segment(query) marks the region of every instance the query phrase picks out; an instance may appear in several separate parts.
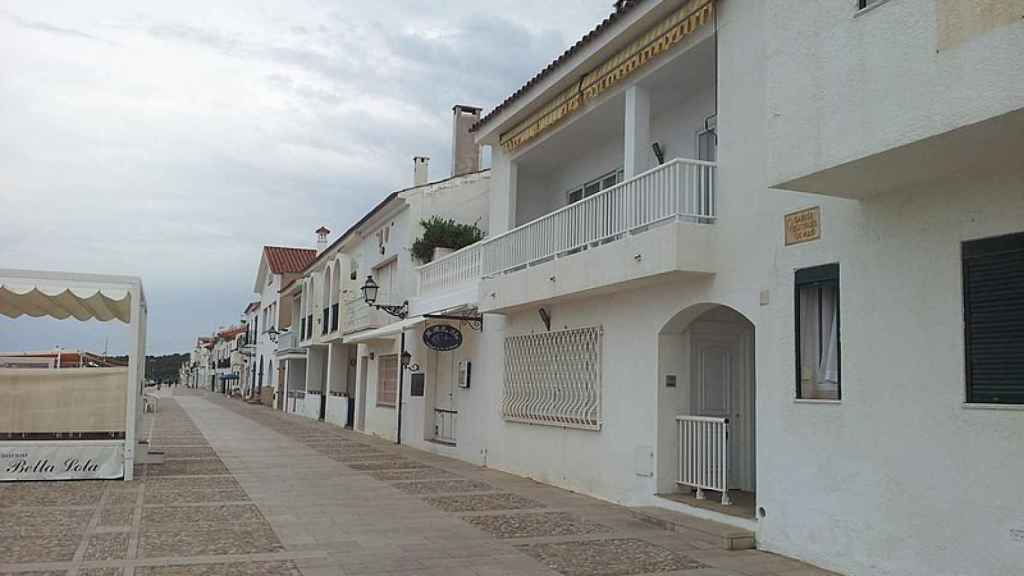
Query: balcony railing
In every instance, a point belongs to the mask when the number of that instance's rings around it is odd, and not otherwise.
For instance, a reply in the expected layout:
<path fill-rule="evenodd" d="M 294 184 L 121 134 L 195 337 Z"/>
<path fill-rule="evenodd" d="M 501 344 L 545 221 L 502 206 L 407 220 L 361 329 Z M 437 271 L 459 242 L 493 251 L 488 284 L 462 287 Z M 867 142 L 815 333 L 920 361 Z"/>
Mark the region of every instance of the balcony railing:
<path fill-rule="evenodd" d="M 418 270 L 419 294 L 424 295 L 440 293 L 460 288 L 476 281 L 481 277 L 481 242 L 466 247 L 422 266 Z"/>
<path fill-rule="evenodd" d="M 358 295 L 344 301 L 344 314 L 342 320 L 342 330 L 344 335 L 363 330 L 381 327 L 397 319 L 371 307 Z M 377 296 L 377 302 L 383 304 L 401 303 L 397 296 L 390 296 L 387 292 L 380 290 Z"/>
<path fill-rule="evenodd" d="M 607 189 L 496 236 L 480 241 L 419 268 L 419 296 L 428 296 L 464 286 L 484 277 L 491 277 L 619 239 L 630 233 L 638 232 L 666 222 L 683 221 L 708 224 L 715 221 L 717 214 L 717 165 L 712 162 L 677 158 Z"/>
<path fill-rule="evenodd" d="M 298 341 L 296 333 L 291 329 L 289 329 L 282 332 L 278 335 L 277 350 L 290 350 L 298 348 Z"/>
<path fill-rule="evenodd" d="M 720 491 L 722 505 L 731 505 L 727 487 L 728 475 L 728 419 L 715 417 L 687 416 L 676 416 L 678 432 L 677 438 L 679 463 L 677 484 L 696 488 L 698 499 L 704 499 L 704 489 Z"/>

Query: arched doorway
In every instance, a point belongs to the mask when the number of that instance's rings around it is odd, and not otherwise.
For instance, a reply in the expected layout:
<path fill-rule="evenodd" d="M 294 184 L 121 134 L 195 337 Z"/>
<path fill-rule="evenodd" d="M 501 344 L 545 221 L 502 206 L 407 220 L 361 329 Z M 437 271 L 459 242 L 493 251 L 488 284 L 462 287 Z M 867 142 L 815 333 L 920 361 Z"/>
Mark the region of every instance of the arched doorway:
<path fill-rule="evenodd" d="M 741 313 L 727 306 L 707 303 L 692 306 L 678 313 L 665 324 L 659 334 L 659 403 L 657 483 L 658 493 L 684 503 L 712 509 L 732 515 L 753 518 L 755 506 L 756 476 L 754 325 Z"/>

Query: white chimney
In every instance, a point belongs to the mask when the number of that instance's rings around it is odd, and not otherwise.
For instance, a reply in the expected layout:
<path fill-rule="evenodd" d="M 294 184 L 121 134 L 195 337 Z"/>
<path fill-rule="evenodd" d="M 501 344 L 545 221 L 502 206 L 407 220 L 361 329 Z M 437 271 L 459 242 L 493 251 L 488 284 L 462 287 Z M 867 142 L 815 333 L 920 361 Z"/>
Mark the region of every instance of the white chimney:
<path fill-rule="evenodd" d="M 453 110 L 452 165 L 452 176 L 458 176 L 479 170 L 480 160 L 479 147 L 476 143 L 474 137 L 470 131 L 473 125 L 480 120 L 481 108 L 463 105 L 454 105 Z"/>
<path fill-rule="evenodd" d="M 328 237 L 330 233 L 330 230 L 323 226 L 322 226 L 315 231 L 317 236 L 316 245 L 316 252 L 318 256 L 327 248 L 328 244 Z"/>
<path fill-rule="evenodd" d="M 426 184 L 429 179 L 428 166 L 429 168 L 429 157 L 417 156 L 414 159 L 414 179 L 413 186 L 420 186 Z"/>

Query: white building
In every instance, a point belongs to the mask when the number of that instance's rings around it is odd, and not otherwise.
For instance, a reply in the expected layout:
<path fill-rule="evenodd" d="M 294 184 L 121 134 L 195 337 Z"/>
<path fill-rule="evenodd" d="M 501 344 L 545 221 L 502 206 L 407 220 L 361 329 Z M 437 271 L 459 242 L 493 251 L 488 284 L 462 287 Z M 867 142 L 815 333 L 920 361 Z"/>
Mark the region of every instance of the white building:
<path fill-rule="evenodd" d="M 493 147 L 493 173 L 488 238 L 422 269 L 413 314 L 452 306 L 483 313 L 484 333 L 461 352 L 473 360 L 472 386 L 458 390 L 457 456 L 627 505 L 659 504 L 756 530 L 758 546 L 850 574 L 1014 574 L 1024 565 L 1024 496 L 1015 488 L 1024 471 L 1020 455 L 1024 321 L 1024 173 L 1015 158 L 1024 147 L 1024 23 L 1007 2 L 920 0 L 821 2 L 623 2 L 615 14 L 475 125 L 476 142 Z M 396 350 L 374 343 L 359 347 L 361 354 Z M 367 412 L 366 431 L 383 426 Z M 426 403 L 406 392 L 405 406 Z M 440 353 L 449 367 L 463 360 Z M 719 504 L 725 487 L 733 503 Z M 430 364 L 417 349 L 413 361 Z"/>
<path fill-rule="evenodd" d="M 270 246 L 264 246 L 262 253 L 254 287 L 259 303 L 259 315 L 252 324 L 256 337 L 252 368 L 255 372 L 255 395 L 263 404 L 279 407 L 283 398 L 277 398 L 277 392 L 284 377 L 284 373 L 275 357 L 281 333 L 292 326 L 291 306 L 281 305 L 280 300 L 280 289 L 297 278 L 316 255 L 316 251 L 312 249 Z"/>
<path fill-rule="evenodd" d="M 436 216 L 459 225 L 475 226 L 486 234 L 489 210 L 490 170 L 479 170 L 479 149 L 468 130 L 479 118 L 479 109 L 466 106 L 453 107 L 453 176 L 430 183 L 428 158 L 414 158 L 414 186 L 391 193 L 328 246 L 326 228 L 320 230 L 318 254 L 301 279 L 283 289 L 282 301 L 291 300 L 298 327 L 298 342 L 305 355 L 302 359 L 294 348 L 277 352 L 288 370 L 289 398 L 288 410 L 386 438 L 420 446 L 448 447 L 454 439 L 445 436 L 454 422 L 454 398 L 445 422 L 436 421 L 432 393 L 424 390 L 401 405 L 397 401 L 399 387 L 411 387 L 415 370 L 400 370 L 403 335 L 410 353 L 417 350 L 418 330 L 432 321 L 420 313 L 459 307 L 459 293 L 443 294 L 430 301 L 407 302 L 417 293 L 417 268 L 421 265 L 410 249 L 424 233 L 421 223 Z M 420 368 L 416 378 L 433 382 L 435 368 L 427 355 L 418 355 L 409 362 Z M 374 308 L 365 302 L 361 288 L 370 277 L 379 288 Z M 394 308 L 390 314 L 382 307 L 386 304 Z"/>

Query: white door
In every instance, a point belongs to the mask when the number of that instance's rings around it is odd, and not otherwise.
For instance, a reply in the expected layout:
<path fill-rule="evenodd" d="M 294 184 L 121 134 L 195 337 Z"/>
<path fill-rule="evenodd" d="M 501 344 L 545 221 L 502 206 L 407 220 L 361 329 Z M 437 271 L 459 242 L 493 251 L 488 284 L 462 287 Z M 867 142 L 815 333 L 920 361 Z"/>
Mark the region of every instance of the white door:
<path fill-rule="evenodd" d="M 456 390 L 457 366 L 455 364 L 456 353 L 432 351 L 432 358 L 434 393 L 434 431 L 436 439 L 449 442 L 456 442 L 455 430 L 457 415 L 455 396 Z"/>
<path fill-rule="evenodd" d="M 729 418 L 729 438 L 728 482 L 730 488 L 752 491 L 754 487 L 753 478 L 753 446 L 750 440 L 752 430 L 748 421 L 752 407 L 749 401 L 751 395 L 748 390 L 747 364 L 741 356 L 746 347 L 740 334 L 694 334 L 692 351 L 694 392 L 693 398 L 694 414 L 702 416 Z"/>

